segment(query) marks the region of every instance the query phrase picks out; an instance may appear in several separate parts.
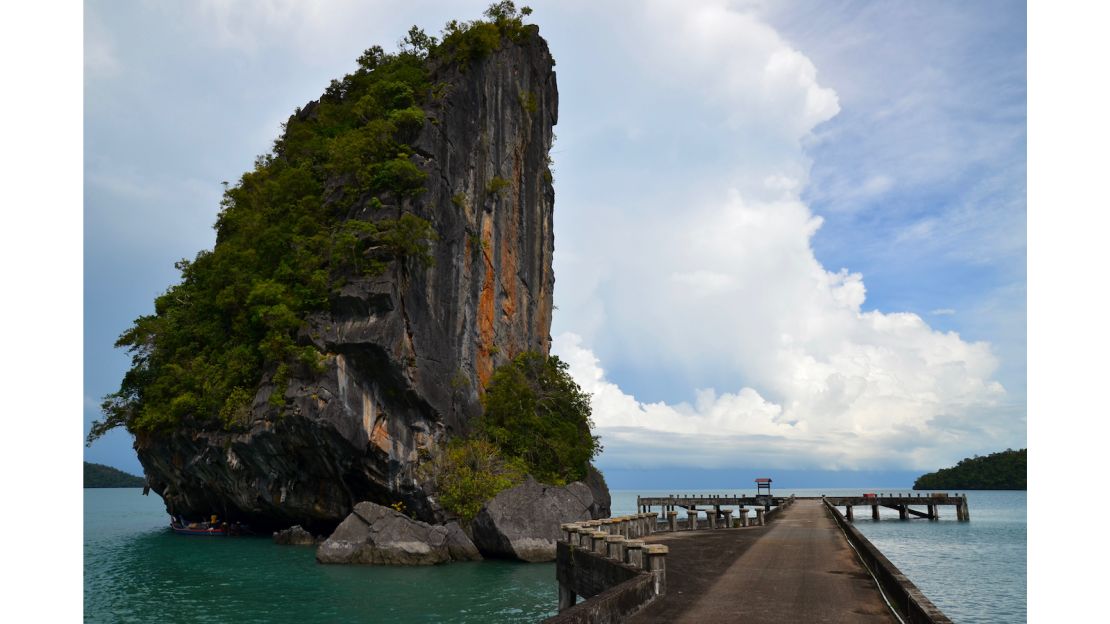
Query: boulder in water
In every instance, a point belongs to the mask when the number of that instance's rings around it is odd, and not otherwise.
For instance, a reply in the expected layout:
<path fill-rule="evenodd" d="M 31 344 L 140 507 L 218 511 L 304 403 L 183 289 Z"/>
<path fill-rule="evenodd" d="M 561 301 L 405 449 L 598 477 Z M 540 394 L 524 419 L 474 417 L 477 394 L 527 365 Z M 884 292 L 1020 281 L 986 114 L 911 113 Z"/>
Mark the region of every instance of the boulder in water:
<path fill-rule="evenodd" d="M 474 543 L 484 556 L 515 559 L 531 562 L 551 561 L 555 559 L 555 544 L 560 538 L 560 524 L 593 519 L 591 510 L 598 508 L 593 492 L 586 483 L 576 482 L 564 487 L 546 485 L 529 478 L 525 483 L 501 492 L 487 503 L 475 517 L 472 529 Z"/>
<path fill-rule="evenodd" d="M 273 540 L 275 544 L 282 545 L 315 545 L 322 540 L 314 536 L 299 525 L 294 526 L 280 531 L 273 532 Z"/>
<path fill-rule="evenodd" d="M 476 548 L 457 524 L 432 525 L 412 519 L 395 510 L 370 502 L 361 502 L 356 505 L 353 511 L 317 549 L 316 558 L 318 562 L 330 564 L 432 565 L 455 560 L 473 560 L 482 558 Z"/>

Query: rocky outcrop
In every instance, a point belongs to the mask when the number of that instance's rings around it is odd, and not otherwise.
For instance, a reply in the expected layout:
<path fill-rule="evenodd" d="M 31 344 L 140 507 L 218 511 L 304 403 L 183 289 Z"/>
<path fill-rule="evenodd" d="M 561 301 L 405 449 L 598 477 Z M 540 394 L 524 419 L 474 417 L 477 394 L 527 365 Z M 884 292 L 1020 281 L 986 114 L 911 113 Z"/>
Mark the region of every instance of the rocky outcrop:
<path fill-rule="evenodd" d="M 611 496 L 607 485 L 601 472 L 596 469 L 591 463 L 587 470 L 587 475 L 584 482 L 590 490 L 593 496 L 593 504 L 589 510 L 593 519 L 603 518 L 607 518 L 611 516 Z"/>
<path fill-rule="evenodd" d="M 320 540 L 298 525 L 280 531 L 274 532 L 273 537 L 274 543 L 280 545 L 316 545 Z"/>
<path fill-rule="evenodd" d="M 331 531 L 359 501 L 399 502 L 423 521 L 443 521 L 417 480 L 414 468 L 422 452 L 452 435 L 465 434 L 481 408 L 479 398 L 495 367 L 525 350 L 548 351 L 552 308 L 553 192 L 547 158 L 552 143 L 558 97 L 552 59 L 545 41 L 535 34 L 522 43 L 503 40 L 501 49 L 462 68 L 450 60 L 430 62 L 433 93 L 425 104 L 426 121 L 414 145 L 413 161 L 427 174 L 426 189 L 419 197 L 371 205 L 368 197 L 350 215 L 358 218 L 396 217 L 403 208 L 432 223 L 437 234 L 433 266 L 423 269 L 392 264 L 383 276 L 351 278 L 336 295 L 331 310 L 309 317 L 298 338 L 302 345 L 314 345 L 323 356 L 322 372 L 300 370 L 279 388 L 268 374 L 257 389 L 244 432 L 179 428 L 170 433 L 136 434 L 135 447 L 152 488 L 164 497 L 169 512 L 193 517 L 215 513 L 262 528 L 281 528 L 297 523 L 314 532 Z M 310 103 L 298 115 L 312 116 L 316 107 Z"/>
<path fill-rule="evenodd" d="M 473 539 L 480 552 L 486 557 L 507 558 L 531 562 L 550 561 L 555 559 L 555 544 L 560 538 L 560 524 L 598 518 L 591 511 L 599 508 L 589 485 L 578 481 L 565 487 L 556 487 L 542 484 L 530 478 L 525 483 L 499 493 L 483 507 L 473 521 L 472 528 Z"/>
<path fill-rule="evenodd" d="M 457 524 L 433 526 L 410 518 L 392 509 L 369 502 L 361 502 L 355 506 L 354 510 L 318 548 L 316 558 L 319 563 L 335 564 L 432 565 L 455 560 L 477 560 L 482 558 L 474 545 Z"/>

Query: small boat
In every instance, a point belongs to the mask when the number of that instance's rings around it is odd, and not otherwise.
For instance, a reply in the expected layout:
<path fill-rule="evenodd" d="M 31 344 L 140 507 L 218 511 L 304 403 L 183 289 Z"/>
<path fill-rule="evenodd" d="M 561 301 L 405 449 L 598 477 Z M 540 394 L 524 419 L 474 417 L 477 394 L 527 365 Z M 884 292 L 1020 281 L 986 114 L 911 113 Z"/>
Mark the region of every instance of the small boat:
<path fill-rule="evenodd" d="M 181 517 L 171 517 L 170 527 L 175 533 L 183 535 L 210 536 L 225 536 L 229 535 L 229 527 L 227 523 L 202 522 L 185 522 Z"/>

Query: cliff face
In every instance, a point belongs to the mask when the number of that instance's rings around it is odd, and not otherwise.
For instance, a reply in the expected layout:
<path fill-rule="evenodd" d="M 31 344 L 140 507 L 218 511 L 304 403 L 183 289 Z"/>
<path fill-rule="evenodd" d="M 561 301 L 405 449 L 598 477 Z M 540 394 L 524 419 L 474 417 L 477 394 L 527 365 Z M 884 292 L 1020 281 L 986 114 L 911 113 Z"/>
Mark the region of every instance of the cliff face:
<path fill-rule="evenodd" d="M 179 428 L 170 433 L 137 435 L 135 446 L 152 488 L 164 497 L 170 513 L 192 515 L 220 514 L 262 526 L 286 526 L 296 523 L 319 529 L 337 525 L 358 501 L 402 502 L 424 520 L 436 520 L 438 515 L 417 481 L 414 469 L 424 450 L 442 442 L 447 436 L 466 433 L 471 419 L 481 413 L 480 394 L 495 368 L 526 349 L 547 353 L 552 309 L 553 193 L 547 159 L 557 118 L 557 91 L 552 59 L 544 40 L 535 35 L 522 44 L 503 40 L 501 49 L 466 66 L 445 62 L 431 69 L 436 95 L 425 107 L 426 121 L 414 145 L 413 161 L 428 175 L 425 192 L 403 206 L 432 223 L 439 237 L 433 248 L 435 264 L 427 269 L 394 263 L 383 275 L 349 280 L 329 310 L 309 317 L 298 339 L 325 354 L 323 373 L 300 373 L 278 389 L 267 375 L 254 396 L 248 431 L 237 433 Z M 370 207 L 366 202 L 355 217 L 397 217 L 401 206 Z M 283 393 L 283 407 L 273 407 L 273 392 Z M 299 115 L 313 115 L 311 103 Z"/>

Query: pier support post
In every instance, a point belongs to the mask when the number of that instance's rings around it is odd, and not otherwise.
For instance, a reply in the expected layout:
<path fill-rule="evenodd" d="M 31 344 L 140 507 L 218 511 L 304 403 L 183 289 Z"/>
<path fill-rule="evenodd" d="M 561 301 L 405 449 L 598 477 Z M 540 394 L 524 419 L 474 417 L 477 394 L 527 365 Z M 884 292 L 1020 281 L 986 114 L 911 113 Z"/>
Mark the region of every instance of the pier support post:
<path fill-rule="evenodd" d="M 559 582 L 558 607 L 558 611 L 562 612 L 574 606 L 576 600 L 576 596 L 573 591 Z"/>
<path fill-rule="evenodd" d="M 677 532 L 677 511 L 667 511 L 667 518 L 670 532 Z"/>
<path fill-rule="evenodd" d="M 708 526 L 709 529 L 716 529 L 716 521 L 717 513 L 713 510 L 706 510 Z"/>
<path fill-rule="evenodd" d="M 668 552 L 668 546 L 657 544 L 652 544 L 644 547 L 644 555 L 646 564 L 643 569 L 648 571 L 653 575 L 654 593 L 658 596 L 664 595 L 666 590 L 665 573 L 665 558 Z"/>
<path fill-rule="evenodd" d="M 725 528 L 733 528 L 732 520 L 732 516 L 733 512 L 731 509 L 726 509 L 722 511 L 725 517 Z"/>
<path fill-rule="evenodd" d="M 759 526 L 765 526 L 765 509 L 758 507 L 755 509 L 756 513 L 756 521 Z"/>
<path fill-rule="evenodd" d="M 908 518 L 907 506 L 903 504 L 904 505 L 898 505 L 899 519 L 902 520 L 907 520 Z"/>
<path fill-rule="evenodd" d="M 846 505 L 846 517 L 848 521 L 853 522 L 854 520 L 853 505 Z"/>
<path fill-rule="evenodd" d="M 880 520 L 879 506 L 876 504 L 871 505 L 872 511 L 872 520 Z"/>
<path fill-rule="evenodd" d="M 695 505 L 687 510 L 688 512 L 689 530 L 697 530 L 698 526 L 697 517 L 698 511 Z"/>
<path fill-rule="evenodd" d="M 934 520 L 938 519 L 937 512 L 937 506 L 933 504 L 927 504 L 927 512 L 929 520 Z"/>
<path fill-rule="evenodd" d="M 738 515 L 739 523 L 741 527 L 748 527 L 748 512 L 746 508 L 740 505 Z"/>
<path fill-rule="evenodd" d="M 970 521 L 969 513 L 969 509 L 967 504 L 966 495 L 961 498 L 960 502 L 957 506 L 957 519 L 960 521 Z"/>

